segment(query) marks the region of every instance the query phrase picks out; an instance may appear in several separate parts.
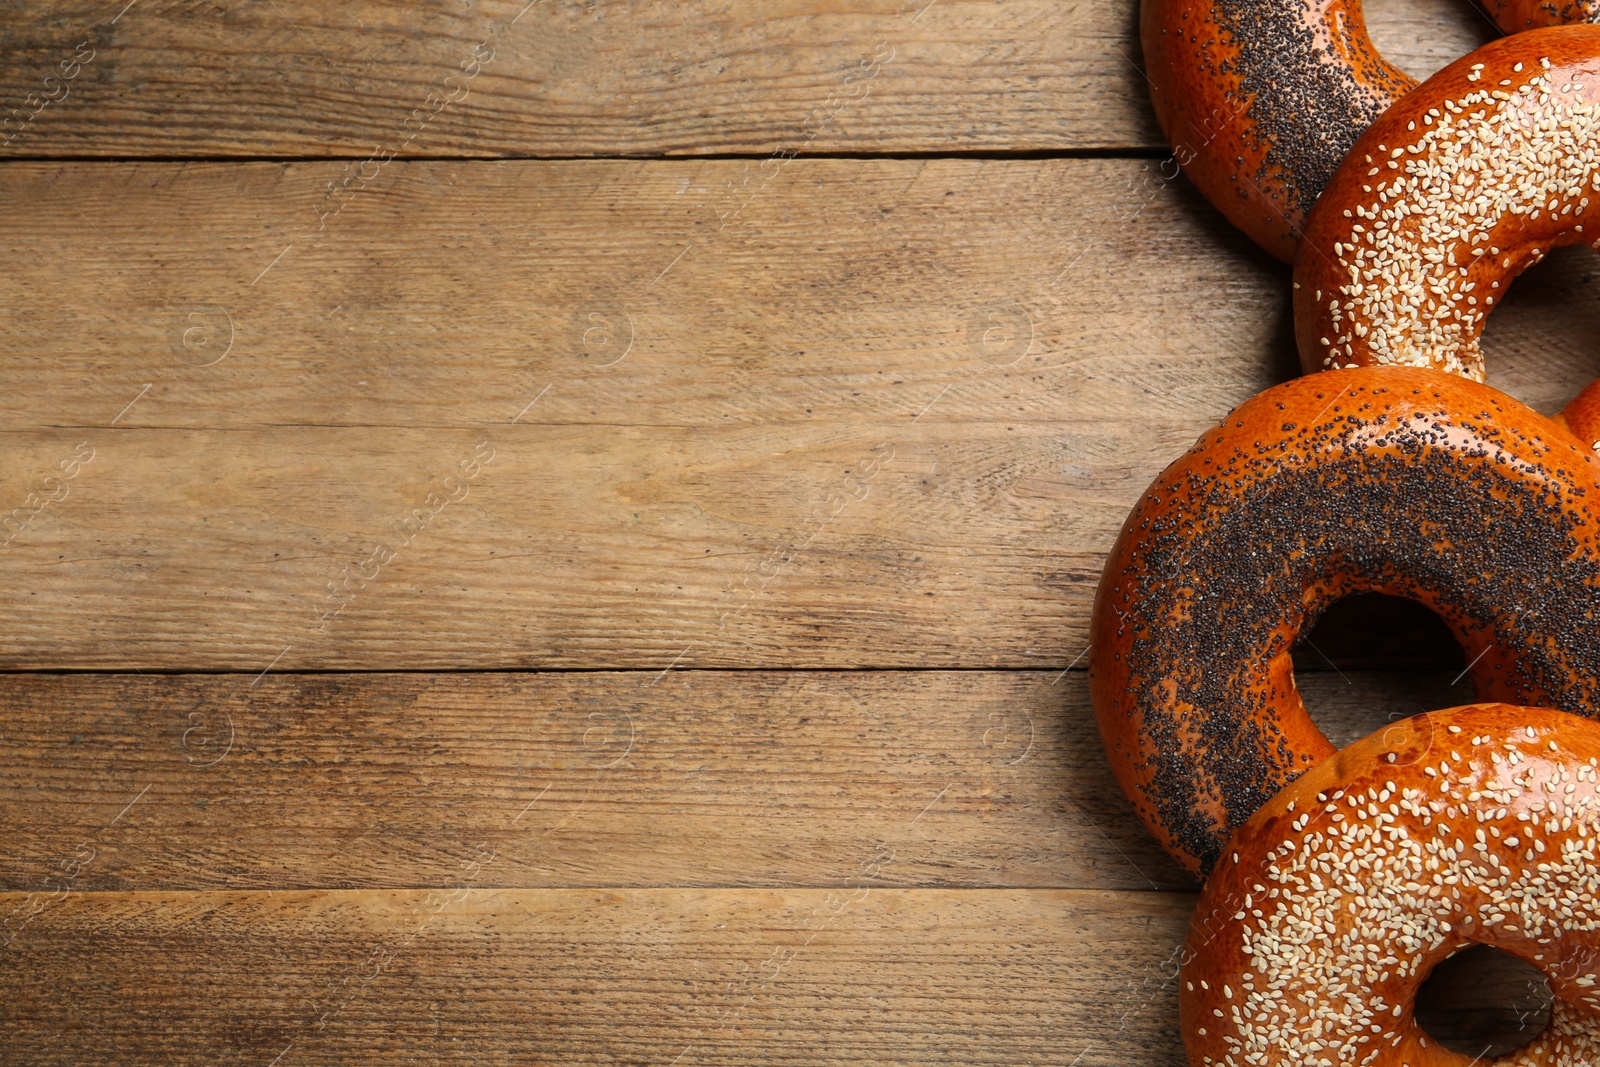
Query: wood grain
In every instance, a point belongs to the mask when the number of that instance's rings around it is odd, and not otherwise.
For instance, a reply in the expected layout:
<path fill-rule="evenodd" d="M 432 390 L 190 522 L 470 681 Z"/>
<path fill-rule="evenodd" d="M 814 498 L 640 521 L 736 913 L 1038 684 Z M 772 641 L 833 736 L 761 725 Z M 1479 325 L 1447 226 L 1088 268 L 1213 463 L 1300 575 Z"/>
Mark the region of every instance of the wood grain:
<path fill-rule="evenodd" d="M 1106 149 L 1147 150 L 1165 147 L 1147 106 L 1133 4 L 1100 0 L 1063 4 L 1042 0 L 875 0 L 846 7 L 815 0 L 756 5 L 715 0 L 499 1 L 401 6 L 367 1 L 330 6 L 295 0 L 255 4 L 144 1 L 91 6 L 56 0 L 0 12 L 0 103 L 13 114 L 5 156 L 225 156 L 536 156 L 804 152 L 924 152 Z M 1488 26 L 1463 3 L 1376 0 L 1367 5 L 1379 45 L 1407 70 L 1424 75 L 1480 43 Z"/>
<path fill-rule="evenodd" d="M 893 1063 L 1160 1065 L 1180 1063 L 1174 978 L 1192 898 L 1186 895 L 1045 890 L 898 890 L 854 886 L 838 890 L 510 890 L 465 886 L 451 893 L 413 890 L 74 894 L 43 909 L 11 940 L 0 976 L 5 1046 L 35 1064 L 276 1062 L 276 1067 L 313 1064 L 477 1062 L 481 1063 L 820 1064 Z M 1528 1000 L 1525 974 L 1481 969 L 1457 990 L 1463 1024 L 1436 1037 L 1516 1028 L 1507 1007 Z M 0 915 L 15 912 L 19 898 L 0 894 Z M 870 869 L 885 862 L 870 854 L 860 859 Z"/>
<path fill-rule="evenodd" d="M 11 314 L 0 321 L 0 424 L 6 427 L 0 494 L 28 520 L 0 554 L 12 615 L 0 663 L 13 668 L 186 669 L 825 667 L 1064 667 L 1079 657 L 1103 556 L 1138 491 L 1229 407 L 1293 370 L 1283 275 L 1155 164 L 1112 160 L 794 160 L 742 201 L 725 197 L 744 162 L 395 163 L 316 228 L 333 164 L 11 164 L 0 176 Z M 1554 408 L 1591 377 L 1600 328 L 1592 252 L 1579 249 L 1524 281 L 1490 324 L 1491 372 L 1532 403 Z M 95 454 L 70 482 L 45 483 L 80 446 Z M 491 453 L 472 480 L 446 480 Z"/>
<path fill-rule="evenodd" d="M 690 672 L 667 675 L 617 673 L 280 676 L 8 676 L 0 706 L 1 889 L 36 891 L 72 867 L 76 890 L 381 887 L 455 885 L 459 866 L 484 849 L 497 857 L 477 884 L 508 887 L 831 886 L 852 873 L 853 856 L 887 846 L 898 858 L 873 884 L 897 886 L 1190 889 L 1193 882 L 1157 848 L 1118 792 L 1100 748 L 1081 672 Z M 1324 729 L 1341 745 L 1403 715 L 1470 701 L 1470 682 L 1451 687 L 1452 673 L 1323 673 L 1302 676 L 1306 700 Z"/>
<path fill-rule="evenodd" d="M 751 161 L 388 163 L 365 185 L 339 186 L 342 164 L 13 164 L 0 171 L 9 306 L 0 331 L 1 418 L 8 429 L 78 426 L 234 428 L 270 426 L 427 427 L 577 425 L 722 429 L 801 423 L 839 433 L 838 423 L 920 425 L 979 414 L 987 421 L 1074 417 L 1108 421 L 1135 407 L 1186 432 L 1272 380 L 1287 332 L 1287 272 L 1236 237 L 1182 180 L 1167 180 L 1156 160 L 797 160 L 776 168 Z"/>
<path fill-rule="evenodd" d="M 11 944 L 0 976 L 8 1048 L 25 1050 L 30 1063 L 268 1063 L 282 1052 L 278 1067 L 325 1063 L 530 1063 L 770 1064 L 1072 1062 L 1087 1064 L 1172 1063 L 1179 1059 L 1170 966 L 1192 904 L 1187 896 L 1047 891 L 753 890 L 467 890 L 447 895 L 412 891 L 75 895 L 41 912 Z"/>

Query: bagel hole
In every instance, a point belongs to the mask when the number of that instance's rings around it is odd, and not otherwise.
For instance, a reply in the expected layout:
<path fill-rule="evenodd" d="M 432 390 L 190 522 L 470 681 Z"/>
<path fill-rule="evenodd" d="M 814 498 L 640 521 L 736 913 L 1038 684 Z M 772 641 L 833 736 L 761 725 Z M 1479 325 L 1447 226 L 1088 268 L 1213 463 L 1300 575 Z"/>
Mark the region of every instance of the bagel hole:
<path fill-rule="evenodd" d="M 1421 80 L 1453 61 L 1502 35 L 1492 21 L 1476 6 L 1463 0 L 1368 0 L 1362 5 L 1371 39 L 1378 52 L 1406 73 Z"/>
<path fill-rule="evenodd" d="M 1292 651 L 1296 686 L 1313 721 L 1335 747 L 1341 748 L 1396 721 L 1423 712 L 1473 702 L 1474 692 L 1461 648 L 1441 618 L 1420 603 L 1377 593 L 1356 593 L 1337 601 L 1302 635 Z"/>
<path fill-rule="evenodd" d="M 1487 945 L 1471 945 L 1440 962 L 1420 986 L 1414 1009 L 1414 1019 L 1431 1040 L 1476 1062 L 1490 1061 L 1525 1047 L 1546 1029 L 1554 997 L 1543 974 L 1528 962 Z"/>
<path fill-rule="evenodd" d="M 1600 347 L 1600 299 L 1595 298 L 1600 277 L 1600 256 L 1591 248 L 1575 245 L 1555 248 L 1542 262 L 1528 269 L 1511 287 L 1502 304 L 1486 319 L 1482 344 L 1488 383 L 1540 412 L 1556 413 L 1600 374 L 1594 352 Z"/>

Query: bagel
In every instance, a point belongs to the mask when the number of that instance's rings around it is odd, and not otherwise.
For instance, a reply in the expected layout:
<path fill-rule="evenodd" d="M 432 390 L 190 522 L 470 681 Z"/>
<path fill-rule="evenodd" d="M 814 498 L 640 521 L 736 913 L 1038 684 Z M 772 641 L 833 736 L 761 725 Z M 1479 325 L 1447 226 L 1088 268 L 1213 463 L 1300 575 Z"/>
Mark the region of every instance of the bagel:
<path fill-rule="evenodd" d="M 1358 136 L 1417 84 L 1381 56 L 1369 37 L 1360 3 L 1337 0 L 1261 3 L 1254 0 L 1142 0 L 1141 39 L 1154 109 L 1176 160 L 1211 203 L 1269 253 L 1287 261 L 1293 258 L 1304 218 Z M 1491 3 L 1484 6 L 1506 32 L 1573 22 L 1600 21 L 1600 0 L 1556 4 L 1531 0 Z"/>
<path fill-rule="evenodd" d="M 1551 419 L 1564 427 L 1591 449 L 1600 452 L 1600 381 L 1596 381 L 1584 389 L 1557 414 Z"/>
<path fill-rule="evenodd" d="M 1600 706 L 1600 466 L 1591 449 L 1552 421 L 1488 386 L 1424 369 L 1370 366 L 1303 377 L 1262 392 L 1236 409 L 1158 477 L 1134 507 L 1105 565 L 1091 620 L 1090 689 L 1101 737 L 1117 778 L 1141 818 L 1172 855 L 1194 874 L 1211 870 L 1230 832 L 1290 781 L 1334 751 L 1310 718 L 1295 687 L 1290 650 L 1326 607 L 1353 591 L 1377 591 L 1416 600 L 1440 615 L 1464 650 L 1479 699 L 1545 706 L 1580 713 Z"/>
<path fill-rule="evenodd" d="M 1468 1060 L 1431 1042 L 1414 1019 L 1415 993 L 1435 965 L 1466 946 L 1487 943 L 1541 969 L 1554 996 L 1549 1025 L 1529 1045 L 1496 1062 L 1531 1067 L 1600 1064 L 1600 724 L 1548 709 L 1486 703 L 1415 716 L 1355 743 L 1315 767 L 1274 797 L 1232 836 L 1225 856 L 1202 891 L 1180 958 L 1178 1012 L 1191 1067 L 1358 1064 L 1374 1067 L 1462 1067 Z"/>
<path fill-rule="evenodd" d="M 1512 279 L 1556 246 L 1600 240 L 1600 25 L 1537 30 L 1493 42 L 1440 71 L 1388 111 L 1363 134 L 1309 215 L 1294 270 L 1294 306 L 1298 353 L 1307 372 L 1338 366 L 1385 364 L 1427 366 L 1483 381 L 1481 334 L 1487 314 L 1504 298 Z"/>

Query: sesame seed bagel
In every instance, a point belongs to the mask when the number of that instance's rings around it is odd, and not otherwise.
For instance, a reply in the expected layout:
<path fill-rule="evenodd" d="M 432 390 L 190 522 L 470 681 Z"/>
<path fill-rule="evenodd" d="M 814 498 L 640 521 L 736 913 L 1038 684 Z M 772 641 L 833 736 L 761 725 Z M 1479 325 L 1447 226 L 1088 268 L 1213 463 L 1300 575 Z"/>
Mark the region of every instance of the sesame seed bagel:
<path fill-rule="evenodd" d="M 1091 625 L 1090 690 L 1102 740 L 1117 778 L 1139 815 L 1170 853 L 1195 874 L 1211 870 L 1229 834 L 1283 787 L 1334 750 L 1309 717 L 1295 686 L 1290 649 L 1328 606 L 1351 592 L 1371 590 L 1413 599 L 1436 611 L 1463 647 L 1478 697 L 1584 713 L 1600 705 L 1600 461 L 1571 434 L 1515 400 L 1485 385 L 1423 369 L 1371 367 L 1306 376 L 1267 390 L 1238 407 L 1161 474 L 1138 501 L 1110 554 L 1096 597 Z"/>
<path fill-rule="evenodd" d="M 1513 278 L 1557 246 L 1600 239 L 1600 25 L 1535 30 L 1491 43 L 1440 71 L 1388 111 L 1361 136 L 1310 214 L 1294 269 L 1296 336 L 1302 364 L 1308 372 L 1332 367 L 1377 364 L 1425 366 L 1484 380 L 1480 340 L 1485 318 L 1506 293 Z"/>
<path fill-rule="evenodd" d="M 1544 972 L 1554 996 L 1549 1025 L 1531 1044 L 1494 1062 L 1530 1066 L 1600 1064 L 1600 725 L 1547 709 L 1481 704 L 1418 715 L 1365 738 L 1319 764 L 1273 798 L 1238 830 L 1200 898 L 1188 932 L 1180 973 L 1180 1018 L 1191 1067 L 1340 1064 L 1380 1067 L 1464 1067 L 1468 1060 L 1429 1041 L 1412 1016 L 1417 989 L 1436 964 L 1468 945 L 1487 944 L 1522 958 Z"/>
<path fill-rule="evenodd" d="M 1142 44 L 1155 112 L 1181 166 L 1212 204 L 1268 252 L 1286 261 L 1293 259 L 1303 219 L 1360 133 L 1418 83 L 1383 58 L 1369 38 L 1360 2 L 1325 0 L 1262 3 L 1257 0 L 1143 0 L 1141 11 Z M 1573 22 L 1600 21 L 1600 0 L 1556 4 L 1534 0 L 1490 1 L 1483 6 L 1506 32 Z"/>

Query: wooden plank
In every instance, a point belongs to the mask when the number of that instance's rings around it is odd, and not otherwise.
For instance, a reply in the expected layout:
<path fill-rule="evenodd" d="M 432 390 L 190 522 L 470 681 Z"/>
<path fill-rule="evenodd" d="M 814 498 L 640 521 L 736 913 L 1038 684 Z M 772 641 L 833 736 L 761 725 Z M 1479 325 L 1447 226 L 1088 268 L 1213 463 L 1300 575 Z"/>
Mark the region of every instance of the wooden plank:
<path fill-rule="evenodd" d="M 251 427 L 284 425 L 414 427 L 516 425 L 695 426 L 706 432 L 771 423 L 910 424 L 947 385 L 952 389 L 917 425 L 980 414 L 988 421 L 1125 417 L 1131 410 L 1188 428 L 1271 380 L 1287 275 L 1234 234 L 1182 182 L 1165 179 L 1156 160 L 795 160 L 778 169 L 742 161 L 390 163 L 367 186 L 337 189 L 339 164 L 12 164 L 0 171 L 9 309 L 0 327 L 3 427 Z"/>
<path fill-rule="evenodd" d="M 303 0 L 200 11 L 143 4 L 109 26 L 111 14 L 62 3 L 51 17 L 14 12 L 0 29 L 10 52 L 0 73 L 0 99 L 20 101 L 83 40 L 96 57 L 66 86 L 68 97 L 43 109 L 8 149 L 32 154 L 283 155 L 365 154 L 377 146 L 399 155 L 539 155 L 807 151 L 902 151 L 1099 146 L 1151 142 L 1156 135 L 1139 93 L 1131 8 L 1101 0 L 1066 6 L 1035 0 L 993 4 L 962 0 L 880 0 L 847 8 L 810 0 L 768 6 L 709 1 L 579 4 L 570 0 L 433 3 L 408 10 L 370 1 L 328 8 Z"/>
<path fill-rule="evenodd" d="M 45 908 L 9 943 L 0 977 L 0 1034 L 9 1055 L 34 1064 L 126 1063 L 429 1064 L 443 1060 L 488 1063 L 816 1064 L 820 1063 L 1166 1065 L 1181 1062 L 1174 978 L 1192 897 L 1180 894 L 1007 890 L 510 890 L 464 886 L 456 892 L 354 891 L 74 894 Z M 1440 1018 L 1436 1038 L 1516 1029 L 1514 1012 L 1530 999 L 1523 973 L 1479 970 L 1455 990 L 1459 1019 Z M 870 871 L 885 860 L 870 853 L 859 860 Z M 0 915 L 18 903 L 0 895 Z"/>
<path fill-rule="evenodd" d="M 320 1063 L 433 1063 L 435 1056 L 489 1063 L 982 1063 L 1168 1064 L 1180 1059 L 1170 967 L 1193 901 L 1186 895 L 1046 892 L 861 890 L 465 890 L 453 894 L 407 891 L 73 895 L 41 912 L 10 944 L 1 977 L 5 1047 L 35 1063 L 135 1062 L 168 1064 L 278 1061 L 278 1067 Z"/>
<path fill-rule="evenodd" d="M 1284 276 L 1153 163 L 1107 160 L 794 161 L 742 202 L 725 197 L 744 162 L 396 163 L 317 227 L 337 165 L 11 164 L 0 175 L 9 312 L 0 322 L 0 425 L 6 428 L 0 495 L 22 529 L 0 553 L 0 575 L 16 594 L 1 666 L 206 669 L 601 667 L 1063 667 L 1080 656 L 1103 555 L 1139 490 L 1225 410 L 1294 368 Z M 1525 399 L 1553 408 L 1583 384 L 1599 329 L 1587 250 L 1550 262 L 1490 322 L 1490 345 Z"/>
<path fill-rule="evenodd" d="M 0 101 L 12 116 L 2 153 L 13 156 L 395 156 L 502 156 L 738 152 L 911 152 L 1164 148 L 1147 104 L 1136 31 L 1136 5 L 1100 0 L 1063 4 L 1042 0 L 873 0 L 845 8 L 815 0 L 758 5 L 713 0 L 604 2 L 500 0 L 400 7 L 368 1 L 330 6 L 291 0 L 259 5 L 84 4 L 58 0 L 0 12 Z M 1379 41 L 1403 67 L 1424 75 L 1483 39 L 1483 25 L 1466 7 L 1439 0 L 1380 0 L 1367 6 Z"/>
<path fill-rule="evenodd" d="M 480 849 L 497 857 L 476 883 L 489 886 L 836 886 L 853 871 L 853 857 L 884 845 L 899 857 L 875 884 L 900 886 L 1188 889 L 1193 882 L 1157 848 L 1117 790 L 1101 751 L 1081 672 L 695 672 L 670 674 L 270 675 L 254 684 L 248 676 L 12 675 L 0 695 L 0 889 L 35 890 L 72 866 L 76 890 L 446 886 Z M 1341 745 L 1401 716 L 1470 700 L 1470 682 L 1451 688 L 1452 673 L 1322 673 L 1301 678 L 1309 706 Z"/>

